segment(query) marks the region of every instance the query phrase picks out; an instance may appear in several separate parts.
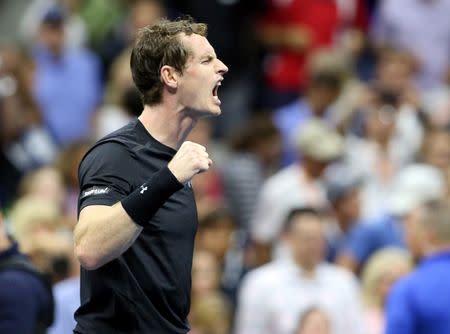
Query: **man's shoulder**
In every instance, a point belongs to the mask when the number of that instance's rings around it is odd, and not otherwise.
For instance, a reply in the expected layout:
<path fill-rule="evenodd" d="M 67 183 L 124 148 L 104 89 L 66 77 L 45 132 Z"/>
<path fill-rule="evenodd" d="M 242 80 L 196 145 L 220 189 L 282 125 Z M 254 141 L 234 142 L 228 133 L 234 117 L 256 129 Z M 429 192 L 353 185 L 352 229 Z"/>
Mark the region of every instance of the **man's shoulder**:
<path fill-rule="evenodd" d="M 94 145 L 95 146 L 99 145 L 103 143 L 113 142 L 126 144 L 129 143 L 138 143 L 138 137 L 136 128 L 137 124 L 137 119 L 131 121 L 127 124 L 105 136 L 97 141 Z"/>
<path fill-rule="evenodd" d="M 88 157 L 92 156 L 96 156 L 100 154 L 113 159 L 120 159 L 122 154 L 133 151 L 131 149 L 138 144 L 138 140 L 136 135 L 134 132 L 135 122 L 131 121 L 130 123 L 98 140 L 86 153 L 83 157 L 82 162 Z"/>

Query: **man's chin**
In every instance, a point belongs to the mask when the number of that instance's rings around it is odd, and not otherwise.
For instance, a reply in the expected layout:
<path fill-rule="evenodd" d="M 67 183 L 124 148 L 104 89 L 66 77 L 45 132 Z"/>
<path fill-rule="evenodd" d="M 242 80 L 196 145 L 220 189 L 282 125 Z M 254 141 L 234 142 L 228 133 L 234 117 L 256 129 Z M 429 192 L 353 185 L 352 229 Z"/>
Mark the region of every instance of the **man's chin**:
<path fill-rule="evenodd" d="M 216 117 L 220 115 L 221 115 L 221 109 L 220 107 L 216 107 L 214 108 L 209 110 L 203 113 L 202 116 L 203 118 L 208 117 Z"/>

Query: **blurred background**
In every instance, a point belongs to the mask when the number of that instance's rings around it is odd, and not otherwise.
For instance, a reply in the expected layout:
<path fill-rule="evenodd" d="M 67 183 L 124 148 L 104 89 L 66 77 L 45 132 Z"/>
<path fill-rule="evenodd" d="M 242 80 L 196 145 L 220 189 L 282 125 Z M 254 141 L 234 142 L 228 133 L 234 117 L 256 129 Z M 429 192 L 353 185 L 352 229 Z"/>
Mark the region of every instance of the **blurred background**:
<path fill-rule="evenodd" d="M 76 223 L 78 190 L 77 169 L 81 158 L 93 142 L 139 115 L 143 107 L 129 71 L 129 58 L 136 30 L 163 17 L 174 18 L 186 14 L 209 25 L 208 37 L 218 56 L 230 69 L 221 88 L 222 114 L 219 118 L 201 120 L 188 139 L 206 146 L 214 162 L 213 168 L 193 179 L 200 221 L 193 264 L 192 304 L 190 318 L 193 334 L 259 333 L 346 334 L 358 333 L 377 334 L 384 333 L 386 300 L 395 281 L 412 271 L 423 256 L 428 242 L 416 213 L 425 202 L 450 199 L 450 0 L 17 0 L 0 0 L 0 200 L 5 228 L 37 267 L 51 276 L 55 303 L 55 320 L 48 333 L 69 333 L 74 326 L 73 313 L 79 303 L 78 268 L 72 249 L 72 229 Z"/>

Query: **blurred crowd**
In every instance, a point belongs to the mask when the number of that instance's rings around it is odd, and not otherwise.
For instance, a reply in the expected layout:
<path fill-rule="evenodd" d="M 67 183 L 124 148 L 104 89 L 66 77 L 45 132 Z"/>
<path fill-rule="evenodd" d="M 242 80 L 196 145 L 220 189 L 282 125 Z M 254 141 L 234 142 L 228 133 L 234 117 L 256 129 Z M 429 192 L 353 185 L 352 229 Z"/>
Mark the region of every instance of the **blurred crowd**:
<path fill-rule="evenodd" d="M 430 269 L 443 263 L 450 267 L 450 212 L 444 203 L 450 201 L 450 0 L 120 0 L 32 0 L 20 18 L 17 44 L 0 45 L 0 253 L 0 282 L 2 278 L 1 260 L 12 248 L 30 258 L 34 266 L 50 278 L 53 295 L 53 322 L 48 334 L 70 333 L 74 326 L 73 313 L 79 302 L 79 265 L 73 255 L 72 230 L 77 221 L 78 163 L 93 142 L 139 115 L 143 108 L 129 69 L 130 48 L 137 30 L 164 17 L 174 18 L 186 14 L 209 25 L 208 37 L 220 58 L 230 69 L 219 92 L 223 104 L 221 117 L 201 120 L 188 139 L 206 146 L 214 162 L 212 169 L 193 178 L 199 221 L 192 275 L 191 334 L 381 334 L 414 333 L 415 324 L 422 316 L 446 333 L 445 321 L 449 322 L 450 296 L 447 288 L 450 269 Z M 420 290 L 421 276 L 427 276 L 428 288 L 438 287 L 447 300 L 438 300 L 432 311 L 426 312 L 427 300 L 412 294 L 433 294 L 432 290 Z M 0 283 L 0 298 L 9 292 L 10 286 Z M 5 306 L 0 304 L 0 329 Z M 32 281 L 21 289 L 32 289 Z"/>

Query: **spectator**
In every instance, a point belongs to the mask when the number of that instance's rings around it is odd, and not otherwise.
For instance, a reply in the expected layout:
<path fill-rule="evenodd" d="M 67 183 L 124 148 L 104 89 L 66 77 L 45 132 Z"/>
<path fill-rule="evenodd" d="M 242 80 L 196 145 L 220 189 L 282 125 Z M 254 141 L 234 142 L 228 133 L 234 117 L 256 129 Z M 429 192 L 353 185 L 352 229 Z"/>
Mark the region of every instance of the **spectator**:
<path fill-rule="evenodd" d="M 334 117 L 331 105 L 336 100 L 340 93 L 341 79 L 339 73 L 328 70 L 312 74 L 305 96 L 299 98 L 295 101 L 276 110 L 274 114 L 274 122 L 281 133 L 283 141 L 283 155 L 282 162 L 284 166 L 288 165 L 296 161 L 297 155 L 295 151 L 295 137 L 299 129 L 306 124 L 309 119 L 316 118 L 323 120 L 333 126 Z"/>
<path fill-rule="evenodd" d="M 322 177 L 327 166 L 341 155 L 344 149 L 342 136 L 329 128 L 321 121 L 315 119 L 308 122 L 300 129 L 297 142 L 298 154 L 302 156 L 302 161 L 286 167 L 268 179 L 264 184 L 259 197 L 249 233 L 259 249 L 260 254 L 270 254 L 268 250 L 278 237 L 282 229 L 283 219 L 293 207 L 302 206 L 310 206 L 320 210 L 324 209 L 328 206 Z"/>
<path fill-rule="evenodd" d="M 269 50 L 268 56 L 264 65 L 264 73 L 268 89 L 265 98 L 269 107 L 274 108 L 293 101 L 298 95 L 298 91 L 302 91 L 306 88 L 308 80 L 306 65 L 309 55 L 314 51 L 320 48 L 331 47 L 339 32 L 346 28 L 357 26 L 362 29 L 364 25 L 364 7 L 363 2 L 358 0 L 342 2 L 333 0 L 321 1 L 308 0 L 280 1 L 271 0 L 268 4 L 260 24 L 260 38 L 262 42 Z"/>
<path fill-rule="evenodd" d="M 28 44 L 32 43 L 40 24 L 41 19 L 47 12 L 51 8 L 59 4 L 62 5 L 67 15 L 67 19 L 64 25 L 65 35 L 66 35 L 65 44 L 69 47 L 74 47 L 76 48 L 86 46 L 88 37 L 86 26 L 79 13 L 80 8 L 84 1 L 78 0 L 32 0 L 29 4 L 24 13 L 20 22 L 19 31 L 21 38 L 24 43 Z"/>
<path fill-rule="evenodd" d="M 231 215 L 226 210 L 217 210 L 204 217 L 199 223 L 199 229 L 196 238 L 196 245 L 198 248 L 208 250 L 214 255 L 221 265 L 225 264 L 227 252 L 232 248 L 233 236 L 235 229 L 235 223 Z"/>
<path fill-rule="evenodd" d="M 229 157 L 222 166 L 221 171 L 223 179 L 226 202 L 229 207 L 232 214 L 236 217 L 239 228 L 247 232 L 250 222 L 255 210 L 256 202 L 264 181 L 276 171 L 278 170 L 281 153 L 281 140 L 279 132 L 268 115 L 258 112 L 255 116 L 250 118 L 243 126 L 230 136 L 229 143 L 231 150 Z"/>
<path fill-rule="evenodd" d="M 6 228 L 0 211 L 0 333 L 42 334 L 46 332 L 46 328 L 51 325 L 53 318 L 53 301 L 49 283 L 42 274 L 37 271 L 26 257 L 19 252 L 17 244 L 11 241 L 6 232 Z"/>
<path fill-rule="evenodd" d="M 17 197 L 17 187 L 22 176 L 31 170 L 52 162 L 56 154 L 57 149 L 47 131 L 42 128 L 40 117 L 40 112 L 34 100 L 31 96 L 31 89 L 29 85 L 29 77 L 33 70 L 33 63 L 15 48 L 0 48 L 0 170 L 0 200 L 7 206 Z"/>
<path fill-rule="evenodd" d="M 327 172 L 325 180 L 326 195 L 330 205 L 330 210 L 331 220 L 328 224 L 328 250 L 327 259 L 331 262 L 335 262 L 338 255 L 351 244 L 356 231 L 363 222 L 361 222 L 361 211 L 360 190 L 362 183 L 362 179 L 355 176 L 344 166 L 337 166 L 332 168 Z"/>
<path fill-rule="evenodd" d="M 243 274 L 243 252 L 244 242 L 236 230 L 236 225 L 232 216 L 225 210 L 220 209 L 210 213 L 199 222 L 199 226 L 196 238 L 196 247 L 200 250 L 205 250 L 211 253 L 215 257 L 219 264 L 221 273 L 220 285 L 222 290 L 233 304 L 235 303 L 235 295 L 237 287 Z"/>
<path fill-rule="evenodd" d="M 361 277 L 362 291 L 362 295 L 364 304 L 367 334 L 383 334 L 385 329 L 385 320 L 384 309 L 387 297 L 392 286 L 396 281 L 410 272 L 413 267 L 413 260 L 406 250 L 392 247 L 388 247 L 380 250 L 373 254 L 363 268 Z"/>
<path fill-rule="evenodd" d="M 37 198 L 32 196 L 29 196 L 18 199 L 13 206 L 9 215 L 11 226 L 12 234 L 17 241 L 22 251 L 28 253 L 32 247 L 34 242 L 34 238 L 40 234 L 49 233 L 56 231 L 61 227 L 61 222 L 62 214 L 61 209 L 58 204 L 42 198 Z"/>
<path fill-rule="evenodd" d="M 377 44 L 382 46 L 387 45 L 409 52 L 414 56 L 418 69 L 417 79 L 423 89 L 435 88 L 443 83 L 450 68 L 450 22 L 446 14 L 450 9 L 450 0 L 442 0 L 425 1 L 419 0 L 383 0 L 379 6 L 378 13 L 374 21 L 373 36 Z"/>
<path fill-rule="evenodd" d="M 412 161 L 415 154 L 419 151 L 423 136 L 424 131 L 422 123 L 423 116 L 423 111 L 422 94 L 414 80 L 414 67 L 410 56 L 404 52 L 397 50 L 387 48 L 379 52 L 378 62 L 376 66 L 376 76 L 374 83 L 379 90 L 385 94 L 389 94 L 395 98 L 397 113 L 397 120 L 395 124 L 394 136 L 392 145 L 397 149 L 398 161 L 403 165 Z"/>
<path fill-rule="evenodd" d="M 391 246 L 405 248 L 409 237 L 405 235 L 405 225 L 409 224 L 414 216 L 415 210 L 421 205 L 429 201 L 443 198 L 445 189 L 443 178 L 439 171 L 432 167 L 421 164 L 414 164 L 403 169 L 396 178 L 392 189 L 389 193 L 387 201 L 390 204 L 387 210 L 388 214 L 382 215 L 369 223 L 361 224 L 352 233 L 351 240 L 346 247 L 342 249 L 336 260 L 338 264 L 347 268 L 355 272 L 359 272 L 362 267 L 372 254 L 385 247 Z"/>
<path fill-rule="evenodd" d="M 415 142 L 404 137 L 397 131 L 400 118 L 399 107 L 400 100 L 398 94 L 390 92 L 376 86 L 369 86 L 367 93 L 365 106 L 355 115 L 353 132 L 347 137 L 346 148 L 346 161 L 355 174 L 364 178 L 365 182 L 361 195 L 362 201 L 362 217 L 369 219 L 377 218 L 381 214 L 386 213 L 386 199 L 395 176 L 404 165 L 412 160 L 414 153 L 407 146 L 415 146 Z"/>
<path fill-rule="evenodd" d="M 213 293 L 208 295 L 203 296 L 193 301 L 189 317 L 192 330 L 188 334 L 229 334 L 231 325 L 231 309 L 229 305 L 222 295 Z"/>
<path fill-rule="evenodd" d="M 236 334 L 294 333 L 298 324 L 300 315 L 312 306 L 318 306 L 329 316 L 332 334 L 345 334 L 362 333 L 361 323 L 362 317 L 359 301 L 358 285 L 354 276 L 345 270 L 330 264 L 323 262 L 325 253 L 325 238 L 322 219 L 315 209 L 309 208 L 301 208 L 292 211 L 286 221 L 283 234 L 290 253 L 288 257 L 274 261 L 262 267 L 252 271 L 245 276 L 240 290 L 236 324 Z"/>
<path fill-rule="evenodd" d="M 230 305 L 229 301 L 226 297 L 220 290 L 222 271 L 220 263 L 213 253 L 206 249 L 197 248 L 194 253 L 192 272 L 192 308 L 189 317 L 192 321 L 192 334 L 227 333 L 230 324 L 231 314 Z M 205 312 L 208 307 L 212 307 L 206 312 Z"/>
<path fill-rule="evenodd" d="M 404 334 L 415 333 L 438 334 L 450 332 L 450 319 L 448 315 L 450 307 L 450 290 L 447 283 L 450 278 L 450 208 L 447 202 L 429 204 L 422 209 L 420 220 L 424 229 L 423 237 L 425 238 L 427 255 L 420 263 L 416 270 L 406 277 L 402 279 L 394 286 L 389 295 L 386 314 L 387 320 L 386 334 Z"/>
<path fill-rule="evenodd" d="M 19 196 L 22 198 L 35 198 L 39 200 L 47 200 L 52 203 L 56 204 L 61 212 L 64 210 L 65 193 L 65 189 L 61 173 L 55 168 L 50 166 L 46 166 L 32 171 L 24 176 L 21 180 L 19 186 Z"/>
<path fill-rule="evenodd" d="M 331 334 L 330 323 L 328 317 L 326 313 L 317 308 L 313 307 L 306 311 L 302 314 L 298 330 L 294 334 Z"/>
<path fill-rule="evenodd" d="M 97 57 L 86 49 L 80 48 L 67 48 L 64 44 L 65 37 L 63 27 L 66 18 L 60 8 L 53 8 L 44 15 L 38 32 L 37 41 L 32 50 L 32 54 L 36 64 L 36 70 L 33 89 L 34 96 L 41 110 L 44 122 L 59 145 L 65 145 L 89 135 L 91 130 L 93 114 L 101 99 L 102 91 L 100 80 L 100 69 Z"/>
<path fill-rule="evenodd" d="M 195 253 L 193 258 L 192 281 L 192 297 L 195 298 L 198 296 L 208 295 L 209 294 L 217 291 L 219 287 L 220 283 L 221 272 L 220 265 L 217 258 L 213 254 L 207 250 L 198 249 Z"/>
<path fill-rule="evenodd" d="M 431 128 L 426 132 L 420 153 L 419 158 L 420 161 L 426 164 L 428 164 L 437 168 L 441 171 L 444 176 L 446 180 L 447 190 L 447 194 L 450 200 L 450 145 L 447 144 L 450 142 L 450 131 L 442 128 Z"/>

